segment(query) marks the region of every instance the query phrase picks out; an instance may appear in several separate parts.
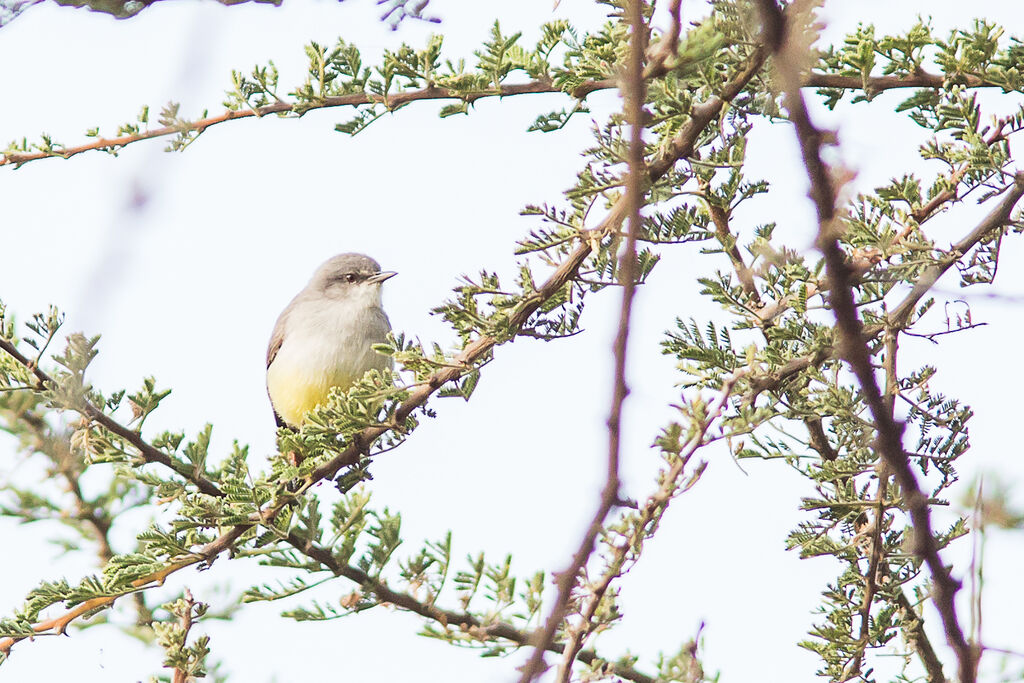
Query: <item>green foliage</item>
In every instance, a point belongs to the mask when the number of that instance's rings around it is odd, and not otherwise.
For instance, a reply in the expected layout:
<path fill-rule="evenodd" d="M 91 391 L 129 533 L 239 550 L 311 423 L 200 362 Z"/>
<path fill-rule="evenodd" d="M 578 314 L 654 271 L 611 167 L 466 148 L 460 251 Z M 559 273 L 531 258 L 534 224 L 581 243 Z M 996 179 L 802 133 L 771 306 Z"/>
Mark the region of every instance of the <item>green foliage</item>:
<path fill-rule="evenodd" d="M 374 350 L 390 356 L 404 373 L 372 371 L 343 392 L 335 389 L 298 430 L 281 428 L 269 467 L 253 472 L 245 445 L 213 453 L 210 424 L 189 439 L 184 432 L 142 433 L 148 419 L 170 393 L 146 377 L 138 389 L 103 392 L 90 384 L 89 366 L 99 351 L 99 337 L 63 335 L 64 351 L 52 351 L 64 318 L 53 308 L 17 326 L 0 304 L 0 418 L 25 458 L 39 459 L 60 486 L 8 484 L 0 501 L 0 514 L 28 523 L 57 521 L 71 532 L 57 543 L 97 550 L 99 572 L 74 584 L 64 579 L 44 581 L 0 627 L 0 638 L 25 639 L 42 619 L 63 609 L 100 610 L 134 593 L 138 615 L 166 654 L 165 666 L 198 678 L 206 673 L 207 639 L 188 635 L 207 608 L 186 596 L 164 606 L 172 620 L 155 622 L 145 592 L 185 566 L 208 566 L 224 550 L 282 573 L 244 588 L 243 601 L 284 601 L 283 615 L 301 621 L 328 621 L 386 604 L 420 615 L 423 635 L 494 656 L 533 643 L 553 592 L 544 570 L 516 577 L 511 556 L 471 555 L 459 563 L 452 530 L 432 542 L 403 538 L 401 513 L 371 506 L 371 472 L 375 459 L 404 442 L 433 409 L 423 396 L 471 398 L 497 346 L 524 336 L 551 341 L 582 333 L 589 297 L 622 285 L 628 127 L 622 114 L 596 122 L 575 181 L 562 194 L 527 206 L 514 266 L 463 276 L 450 298 L 433 309 L 460 342 L 454 350 L 394 333 Z M 702 448 L 722 441 L 737 458 L 760 458 L 797 471 L 807 486 L 785 546 L 806 558 L 830 557 L 836 566 L 803 646 L 821 657 L 820 674 L 832 680 L 875 680 L 876 658 L 900 641 L 920 644 L 929 589 L 904 496 L 878 457 L 877 434 L 859 384 L 844 369 L 823 262 L 810 251 L 795 248 L 774 222 L 752 223 L 772 182 L 747 173 L 748 139 L 784 115 L 756 47 L 759 36 L 748 3 L 717 0 L 709 17 L 686 29 L 674 47 L 655 30 L 646 56 L 662 54 L 646 88 L 642 219 L 633 274 L 646 287 L 666 250 L 686 252 L 688 275 L 721 312 L 707 320 L 680 317 L 661 345 L 676 362 L 682 391 L 671 419 L 653 441 L 659 459 L 649 495 L 639 502 L 620 501 L 597 535 L 594 554 L 576 576 L 552 650 L 574 649 L 573 670 L 581 680 L 707 681 L 693 641 L 651 662 L 651 675 L 634 655 L 604 656 L 593 649 L 597 636 L 627 619 L 618 602 L 621 578 L 638 563 L 674 499 L 700 481 Z M 897 361 L 905 335 L 930 336 L 935 280 L 955 265 L 963 286 L 991 284 L 997 274 L 1001 244 L 1020 229 L 1009 213 L 978 235 L 968 227 L 948 249 L 932 237 L 929 221 L 971 196 L 992 206 L 1017 192 L 1010 140 L 1024 128 L 1024 107 L 994 119 L 980 88 L 1021 94 L 1022 44 L 985 20 L 938 38 L 923 20 L 898 35 L 881 36 L 868 24 L 821 53 L 810 75 L 838 84 L 819 90 L 827 107 L 878 107 L 877 94 L 898 86 L 914 91 L 894 107 L 920 126 L 922 173 L 895 169 L 891 181 L 842 205 L 836 224 L 853 278 L 853 296 L 889 411 L 906 426 L 903 447 L 931 507 L 943 505 L 969 444 L 970 407 L 932 387 L 937 368 Z M 587 107 L 588 93 L 614 86 L 623 72 L 630 36 L 622 2 L 609 2 L 612 20 L 587 33 L 560 19 L 541 26 L 533 47 L 496 23 L 469 61 L 447 56 L 442 36 L 431 36 L 423 47 L 398 46 L 370 65 L 352 43 L 308 44 L 305 80 L 284 94 L 274 62 L 231 76 L 226 119 L 271 114 L 291 118 L 325 106 L 351 106 L 354 117 L 335 128 L 351 135 L 418 99 L 447 99 L 440 116 L 468 113 L 479 97 L 562 91 L 573 104 L 537 115 L 530 129 L 555 134 Z M 188 146 L 211 123 L 184 119 L 173 102 L 156 117 L 178 151 Z M 110 547 L 110 529 L 136 507 L 160 512 L 123 547 Z M 152 131 L 147 110 L 119 128 L 117 145 L 89 132 L 111 154 Z M 12 142 L 7 161 L 21 165 L 30 153 L 63 156 L 69 149 L 44 135 L 40 143 Z M 960 518 L 929 540 L 940 551 L 968 531 Z M 969 309 L 947 325 L 947 333 L 972 327 Z M 77 483 L 88 474 L 106 484 L 86 492 Z M 923 660 L 897 679 L 907 681 L 932 664 Z M 658 302 L 684 316 L 671 292 Z M 335 479 L 337 492 L 314 489 L 325 478 Z"/>

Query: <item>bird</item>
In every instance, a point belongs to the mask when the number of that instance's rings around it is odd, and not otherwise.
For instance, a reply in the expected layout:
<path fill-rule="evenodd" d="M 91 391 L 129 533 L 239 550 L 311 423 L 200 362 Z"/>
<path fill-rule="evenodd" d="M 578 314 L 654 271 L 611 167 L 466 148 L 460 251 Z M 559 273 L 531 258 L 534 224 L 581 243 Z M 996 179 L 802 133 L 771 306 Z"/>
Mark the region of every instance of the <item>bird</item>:
<path fill-rule="evenodd" d="M 398 273 L 382 270 L 377 261 L 361 253 L 343 253 L 330 258 L 317 268 L 309 282 L 292 300 L 277 319 L 269 342 L 266 361 L 266 385 L 278 427 L 300 428 L 309 411 L 325 402 L 331 389 L 335 387 L 345 390 L 371 369 L 392 370 L 392 358 L 374 351 L 372 345 L 384 342 L 391 329 L 390 321 L 382 306 L 382 284 Z"/>

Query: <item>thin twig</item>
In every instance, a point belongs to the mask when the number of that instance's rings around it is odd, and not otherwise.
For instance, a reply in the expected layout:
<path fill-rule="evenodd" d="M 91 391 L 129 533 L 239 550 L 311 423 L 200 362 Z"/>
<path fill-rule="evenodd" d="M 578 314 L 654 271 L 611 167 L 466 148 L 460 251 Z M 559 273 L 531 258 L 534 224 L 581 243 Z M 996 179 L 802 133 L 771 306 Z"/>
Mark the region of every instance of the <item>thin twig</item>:
<path fill-rule="evenodd" d="M 693 107 L 689 120 L 664 149 L 661 156 L 647 166 L 647 182 L 653 182 L 669 171 L 679 159 L 692 155 L 697 138 L 704 129 L 722 110 L 726 102 L 731 101 L 760 69 L 764 63 L 765 53 L 761 48 L 756 48 L 744 68 L 725 84 L 719 96 L 713 96 L 704 102 Z M 542 640 L 538 641 L 534 654 L 524 667 L 520 681 L 524 682 L 539 674 L 543 659 L 543 648 L 538 643 L 550 642 L 561 619 L 554 620 L 555 610 L 553 610 L 541 634 Z M 593 546 L 592 525 L 584 539 L 584 543 L 574 556 L 572 566 L 581 567 Z M 625 204 L 626 198 L 622 198 L 613 206 L 610 216 L 614 216 L 616 226 L 620 225 L 627 214 Z M 568 575 L 563 573 L 559 575 L 559 595 L 565 594 L 568 600 L 568 591 L 575 581 L 575 573 Z M 583 561 L 576 565 L 576 561 L 585 553 Z M 604 225 L 610 221 L 606 217 Z M 560 611 L 564 613 L 564 606 Z"/>
<path fill-rule="evenodd" d="M 870 557 L 859 615 L 860 621 L 860 633 L 858 639 L 858 651 L 848 670 L 843 673 L 851 677 L 861 673 L 863 659 L 870 642 L 871 609 L 879 583 L 879 575 L 883 567 L 884 559 L 884 530 L 888 491 L 889 473 L 883 460 L 876 465 L 876 475 L 878 479 L 873 524 L 871 531 Z M 896 362 L 898 339 L 898 330 L 888 329 L 885 334 L 886 408 L 890 417 L 894 414 L 894 398 L 899 389 Z"/>
<path fill-rule="evenodd" d="M 48 158 L 69 158 L 88 151 L 118 149 L 130 144 L 143 140 L 189 133 L 200 134 L 210 127 L 233 120 L 254 117 L 261 118 L 268 115 L 283 115 L 296 112 L 296 104 L 282 101 L 255 108 L 226 111 L 218 115 L 112 138 L 100 138 L 88 143 L 59 150 L 27 153 L 19 152 L 5 152 L 0 155 L 0 166 L 9 165 L 19 166 L 28 162 Z M 413 102 L 427 100 L 458 99 L 470 103 L 483 98 L 530 94 L 564 92 L 549 79 L 543 78 L 519 84 L 503 85 L 498 88 L 469 93 L 458 93 L 448 88 L 431 86 L 416 90 L 383 95 L 367 92 L 325 97 L 314 103 L 303 103 L 303 113 L 317 109 L 380 104 L 393 111 Z M 573 98 L 580 99 L 595 91 L 617 87 L 613 79 L 586 81 L 571 92 Z"/>
<path fill-rule="evenodd" d="M 982 625 L 983 621 L 982 598 L 982 591 L 984 583 L 984 572 L 983 568 L 986 522 L 984 515 L 984 476 L 980 476 L 978 480 L 978 486 L 973 514 L 973 527 L 976 534 L 972 544 L 970 565 L 971 621 L 971 631 L 974 643 L 982 643 Z"/>
<path fill-rule="evenodd" d="M 909 321 L 918 303 L 946 271 L 964 255 L 981 242 L 993 236 L 1009 222 L 1011 214 L 1016 205 L 1024 194 L 1024 172 L 1015 174 L 1013 184 L 1003 198 L 973 230 L 947 250 L 946 257 L 924 270 L 918 277 L 911 291 L 889 316 L 890 323 L 903 328 Z"/>
<path fill-rule="evenodd" d="M 707 202 L 708 210 L 716 229 L 716 234 L 719 242 L 729 257 L 738 278 L 744 291 L 758 308 L 763 305 L 751 270 L 746 264 L 736 242 L 736 237 L 729 228 L 729 212 L 720 206 Z"/>
<path fill-rule="evenodd" d="M 629 333 L 636 282 L 636 251 L 637 237 L 641 229 L 641 207 L 644 200 L 644 181 L 645 169 L 643 131 L 643 106 L 646 96 L 643 62 L 648 28 L 643 20 L 641 0 L 631 0 L 627 9 L 631 31 L 629 60 L 622 86 L 625 116 L 630 125 L 630 141 L 628 151 L 628 175 L 625 197 L 629 219 L 625 249 L 619 263 L 620 280 L 623 284 L 618 329 L 613 346 L 614 362 L 614 377 L 611 404 L 608 421 L 608 447 L 606 481 L 600 495 L 599 504 L 587 532 L 569 566 L 558 577 L 559 591 L 544 630 L 548 642 L 552 641 L 557 627 L 564 619 L 573 589 L 577 584 L 579 574 L 590 558 L 606 518 L 620 497 L 619 461 L 620 457 L 622 409 L 629 390 L 626 378 L 626 369 Z M 568 683 L 579 646 L 571 644 L 566 647 L 559 673 L 559 683 Z M 521 683 L 529 683 L 543 665 L 542 652 L 539 647 L 524 669 Z"/>
<path fill-rule="evenodd" d="M 943 336 L 960 332 L 988 325 L 985 321 L 962 326 L 942 331 L 931 333 L 914 333 L 904 330 L 904 334 L 908 336 L 926 339 L 934 344 L 940 343 L 935 341 L 935 337 Z"/>
<path fill-rule="evenodd" d="M 219 554 L 229 548 L 247 531 L 252 528 L 252 524 L 235 525 L 212 542 L 203 546 L 189 555 L 171 562 L 159 571 L 130 582 L 133 590 L 118 594 L 98 597 L 86 600 L 58 616 L 33 625 L 33 635 L 20 635 L 0 638 L 0 653 L 7 655 L 16 643 L 31 637 L 50 634 L 61 635 L 65 633 L 69 625 L 80 617 L 111 606 L 122 595 L 162 585 L 168 576 L 187 567 L 202 563 L 210 563 Z"/>
<path fill-rule="evenodd" d="M 193 619 L 193 610 L 197 604 L 190 590 L 185 587 L 183 599 L 185 604 L 184 613 L 180 616 L 180 621 L 183 631 L 180 648 L 184 649 L 190 631 L 194 624 Z M 188 683 L 188 673 L 181 668 L 175 667 L 172 679 L 173 683 Z"/>
<path fill-rule="evenodd" d="M 632 526 L 632 532 L 625 542 L 616 544 L 610 557 L 606 558 L 607 568 L 601 577 L 588 588 L 590 594 L 580 614 L 582 621 L 577 628 L 571 629 L 564 653 L 559 679 L 561 683 L 568 683 L 572 662 L 595 627 L 593 620 L 612 582 L 628 571 L 627 562 L 631 553 L 641 546 L 644 540 L 650 537 L 658 527 L 673 497 L 693 486 L 703 473 L 707 463 L 701 463 L 681 487 L 679 481 L 690 460 L 698 449 L 718 439 L 706 437 L 708 429 L 723 413 L 737 381 L 746 374 L 746 370 L 739 370 L 725 378 L 717 396 L 708 408 L 705 416 L 696 426 L 696 431 L 672 461 L 672 465 L 661 476 L 659 489 L 647 499 Z"/>
<path fill-rule="evenodd" d="M 946 683 L 946 679 L 942 664 L 938 657 L 924 628 L 923 616 L 917 613 L 915 606 L 901 588 L 896 593 L 897 602 L 903 613 L 903 624 L 911 623 L 905 636 L 907 643 L 918 655 L 924 665 L 927 675 L 926 679 L 928 683 Z"/>
<path fill-rule="evenodd" d="M 644 79 L 650 78 L 655 70 L 669 70 L 675 67 L 678 54 L 678 49 L 681 30 L 681 0 L 671 0 L 669 7 L 670 24 L 667 35 L 658 42 L 652 51 L 648 64 L 644 72 Z"/>

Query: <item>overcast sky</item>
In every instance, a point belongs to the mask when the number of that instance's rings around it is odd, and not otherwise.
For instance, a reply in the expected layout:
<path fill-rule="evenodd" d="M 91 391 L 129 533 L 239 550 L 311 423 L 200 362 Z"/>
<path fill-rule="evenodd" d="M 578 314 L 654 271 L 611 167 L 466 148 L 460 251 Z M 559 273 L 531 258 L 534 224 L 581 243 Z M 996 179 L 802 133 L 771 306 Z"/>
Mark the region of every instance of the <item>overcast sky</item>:
<path fill-rule="evenodd" d="M 452 349 L 457 339 L 429 310 L 444 300 L 462 273 L 514 270 L 513 243 L 536 225 L 518 213 L 525 204 L 557 201 L 579 168 L 578 151 L 590 145 L 589 119 L 580 117 L 555 136 L 524 132 L 537 114 L 566 106 L 563 97 L 548 95 L 479 102 L 469 117 L 437 118 L 438 103 L 415 104 L 352 139 L 332 131 L 347 111 L 314 111 L 300 120 L 246 120 L 212 128 L 183 154 L 164 154 L 162 140 L 131 145 L 116 158 L 100 153 L 0 169 L 3 207 L 0 298 L 20 320 L 55 303 L 68 313 L 67 330 L 104 335 L 90 378 L 101 389 L 136 388 L 149 374 L 174 392 L 147 424 L 147 433 L 215 424 L 213 453 L 224 452 L 234 439 L 250 444 L 255 467 L 274 449 L 274 426 L 263 383 L 266 343 L 275 318 L 320 262 L 341 251 L 363 251 L 401 275 L 385 285 L 385 304 L 396 329 Z M 78 144 L 91 126 L 109 133 L 148 104 L 154 113 L 168 100 L 180 101 L 185 118 L 219 111 L 231 71 L 274 59 L 286 89 L 302 79 L 305 42 L 331 43 L 340 35 L 372 55 L 403 40 L 419 46 L 431 30 L 445 33 L 448 55 L 470 57 L 497 16 L 507 32 L 523 29 L 530 45 L 543 21 L 566 16 L 584 30 L 603 22 L 601 7 L 580 0 L 511 2 L 431 2 L 442 26 L 408 23 L 394 33 L 376 20 L 377 8 L 369 0 L 288 2 L 282 8 L 162 1 L 129 22 L 43 3 L 0 30 L 0 142 L 46 132 L 67 145 Z M 454 527 L 457 558 L 484 550 L 496 561 L 511 552 L 518 575 L 563 568 L 590 516 L 603 471 L 612 335 L 619 294 L 610 290 L 589 300 L 583 335 L 554 343 L 523 340 L 498 349 L 472 401 L 435 400 L 438 419 L 426 422 L 406 445 L 374 462 L 374 502 L 402 512 L 408 554 Z M 808 484 L 778 463 L 744 462 L 747 475 L 717 450 L 703 481 L 675 504 L 644 560 L 623 584 L 625 622 L 597 643 L 606 657 L 633 651 L 646 671 L 658 651 L 673 652 L 704 623 L 705 667 L 726 682 L 811 680 L 820 662 L 796 645 L 813 622 L 819 593 L 836 572 L 830 560 L 802 561 L 782 548 Z M 524 653 L 496 661 L 417 637 L 418 619 L 380 609 L 327 624 L 295 624 L 278 618 L 279 605 L 248 606 L 231 624 L 208 622 L 212 651 L 240 681 L 353 680 L 510 680 Z M 1021 481 L 1016 346 L 1022 332 L 1018 302 L 972 298 L 973 319 L 988 326 L 913 349 L 915 364 L 939 364 L 937 385 L 977 408 L 971 431 L 974 448 L 960 465 L 964 481 L 983 470 L 1008 482 Z M 670 250 L 638 297 L 624 451 L 626 495 L 643 498 L 658 458 L 647 445 L 671 417 L 680 377 L 657 346 L 676 316 L 723 320 L 717 306 L 700 298 L 684 249 Z M 2 680 L 133 681 L 157 672 L 160 656 L 102 628 L 17 645 Z M 840 128 L 843 161 L 858 171 L 859 186 L 869 189 L 915 164 L 921 129 L 890 114 L 894 96 L 818 119 Z M 758 202 L 752 220 L 775 220 L 809 252 L 813 217 L 791 130 L 761 127 L 752 136 L 750 173 L 771 178 L 775 194 Z M 891 32 L 908 26 L 925 11 L 942 30 L 980 15 L 1018 27 L 1024 14 L 1013 2 L 835 2 L 827 4 L 828 38 L 838 36 L 864 18 Z M 91 570 L 91 555 L 66 555 L 38 541 L 45 531 L 0 521 L 5 548 L 25 548 L 0 582 L 0 613 L 9 614 L 41 577 L 74 579 Z M 986 570 L 988 644 L 1011 648 L 1024 604 L 1019 539 L 992 533 Z M 163 591 L 168 595 L 186 586 L 215 607 L 228 601 L 215 590 L 280 576 L 222 560 L 209 573 L 180 572 Z M 1024 255 L 1013 238 L 1005 243 L 999 293 L 1024 294 L 1015 266 Z M 975 216 L 968 208 L 953 220 L 936 220 L 940 241 L 956 239 Z M 597 93 L 591 101 L 595 119 L 620 106 L 615 93 Z M 13 461 L 11 440 L 0 437 L 0 467 Z M 125 550 L 135 518 L 118 531 Z M 703 12 L 700 3 L 686 3 L 687 17 Z M 352 590 L 340 581 L 327 598 Z M 960 297 L 952 278 L 943 291 Z"/>

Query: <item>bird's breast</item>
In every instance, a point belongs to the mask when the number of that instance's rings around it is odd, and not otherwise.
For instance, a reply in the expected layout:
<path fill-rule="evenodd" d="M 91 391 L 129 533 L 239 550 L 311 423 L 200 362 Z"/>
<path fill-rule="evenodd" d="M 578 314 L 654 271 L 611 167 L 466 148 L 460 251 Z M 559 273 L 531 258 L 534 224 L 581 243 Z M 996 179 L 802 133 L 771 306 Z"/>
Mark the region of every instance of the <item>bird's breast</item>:
<path fill-rule="evenodd" d="M 287 322 L 283 342 L 267 372 L 267 387 L 275 410 L 288 424 L 299 425 L 309 410 L 325 402 L 332 387 L 347 388 L 371 369 L 388 370 L 392 365 L 391 358 L 374 352 L 371 345 L 383 342 L 390 327 L 384 313 L 377 306 L 354 305 L 364 302 L 331 302 L 329 306 L 321 303 L 293 311 Z"/>

